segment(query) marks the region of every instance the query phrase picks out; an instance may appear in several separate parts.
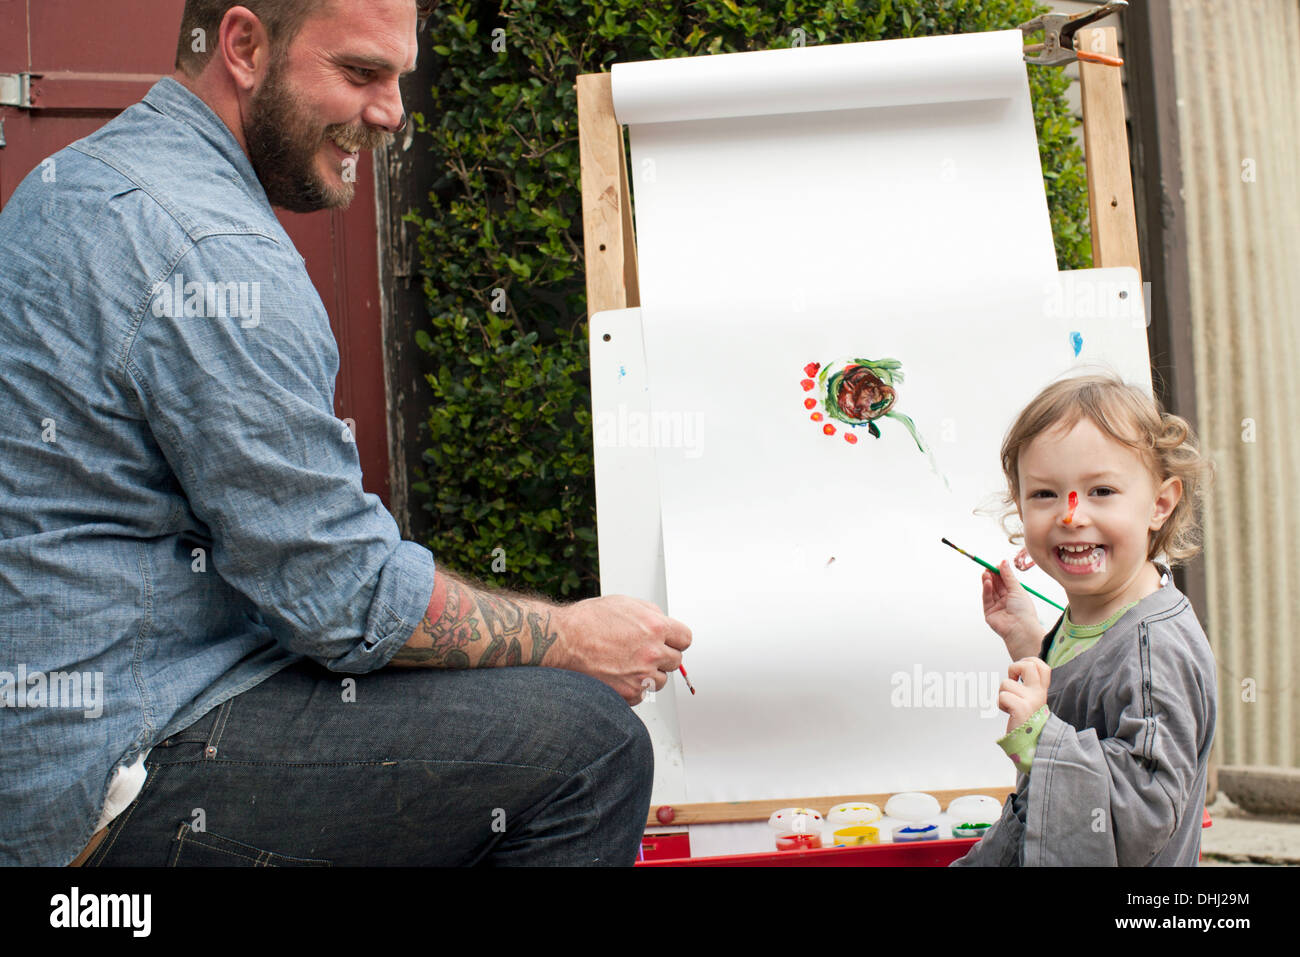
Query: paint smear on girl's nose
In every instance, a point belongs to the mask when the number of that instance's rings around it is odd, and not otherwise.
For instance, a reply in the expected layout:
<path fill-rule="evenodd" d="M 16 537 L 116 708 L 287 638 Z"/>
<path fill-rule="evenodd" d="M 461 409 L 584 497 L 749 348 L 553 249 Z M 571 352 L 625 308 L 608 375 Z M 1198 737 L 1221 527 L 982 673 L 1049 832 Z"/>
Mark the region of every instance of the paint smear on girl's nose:
<path fill-rule="evenodd" d="M 1078 501 L 1077 491 L 1070 491 L 1068 498 L 1068 505 L 1069 511 L 1064 521 L 1067 525 L 1072 524 L 1073 515 L 1077 507 Z"/>

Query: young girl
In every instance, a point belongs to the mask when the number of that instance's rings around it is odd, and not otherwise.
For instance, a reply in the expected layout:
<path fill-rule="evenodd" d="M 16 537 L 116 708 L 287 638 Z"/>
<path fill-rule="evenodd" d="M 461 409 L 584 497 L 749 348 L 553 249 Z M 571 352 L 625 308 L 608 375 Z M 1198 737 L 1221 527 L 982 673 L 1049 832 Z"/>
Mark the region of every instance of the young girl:
<path fill-rule="evenodd" d="M 1083 376 L 1052 383 L 1019 416 L 1002 444 L 1001 459 L 1008 486 L 1007 502 L 1023 522 L 1022 570 L 1035 563 L 1063 585 L 1069 608 L 1045 638 L 1030 599 L 1004 560 L 999 576 L 983 573 L 985 620 L 1004 640 L 1014 660 L 999 695 L 999 707 L 1009 714 L 1008 734 L 998 742 L 1021 772 L 999 820 L 957 865 L 1194 865 L 1198 862 L 1208 762 L 1216 721 L 1216 676 L 1211 648 L 1188 600 L 1175 586 L 1168 565 L 1198 553 L 1195 508 L 1210 472 L 1184 419 L 1163 412 L 1147 395 L 1111 376 Z"/>

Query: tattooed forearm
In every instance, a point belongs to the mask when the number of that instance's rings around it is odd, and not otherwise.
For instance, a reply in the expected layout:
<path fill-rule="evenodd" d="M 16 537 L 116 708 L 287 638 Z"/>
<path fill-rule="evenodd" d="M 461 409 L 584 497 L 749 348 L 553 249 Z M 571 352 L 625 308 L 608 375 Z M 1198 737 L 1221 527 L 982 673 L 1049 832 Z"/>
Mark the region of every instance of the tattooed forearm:
<path fill-rule="evenodd" d="M 532 657 L 528 664 L 540 665 L 548 649 L 554 644 L 558 637 L 558 633 L 551 627 L 551 616 L 549 612 L 544 615 L 533 612 L 528 615 L 528 622 L 532 635 Z"/>
<path fill-rule="evenodd" d="M 439 572 L 426 614 L 406 644 L 392 659 L 391 664 L 420 667 L 461 668 L 544 664 L 547 653 L 559 637 L 551 609 L 541 602 L 505 593 L 475 589 L 443 572 Z"/>

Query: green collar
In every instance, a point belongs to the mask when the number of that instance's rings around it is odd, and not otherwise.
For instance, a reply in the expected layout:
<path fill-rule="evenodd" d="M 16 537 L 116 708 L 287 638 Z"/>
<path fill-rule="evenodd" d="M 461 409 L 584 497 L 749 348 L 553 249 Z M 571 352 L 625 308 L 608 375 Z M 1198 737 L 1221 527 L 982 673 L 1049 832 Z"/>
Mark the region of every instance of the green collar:
<path fill-rule="evenodd" d="M 1065 637 L 1076 640 L 1097 637 L 1118 621 L 1119 618 L 1136 605 L 1138 601 L 1134 601 L 1121 608 L 1112 615 L 1102 622 L 1093 625 L 1083 626 L 1075 624 L 1071 621 L 1068 608 L 1064 616 L 1062 631 Z"/>

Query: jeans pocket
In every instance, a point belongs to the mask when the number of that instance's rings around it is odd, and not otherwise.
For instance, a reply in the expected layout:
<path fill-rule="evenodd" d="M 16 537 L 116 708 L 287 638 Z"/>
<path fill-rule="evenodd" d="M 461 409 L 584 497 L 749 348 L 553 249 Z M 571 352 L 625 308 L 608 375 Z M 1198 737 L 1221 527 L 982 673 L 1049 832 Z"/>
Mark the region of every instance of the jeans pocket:
<path fill-rule="evenodd" d="M 178 827 L 169 858 L 169 867 L 332 867 L 332 861 L 290 856 L 259 848 L 207 831 L 194 831 L 187 822 Z"/>

